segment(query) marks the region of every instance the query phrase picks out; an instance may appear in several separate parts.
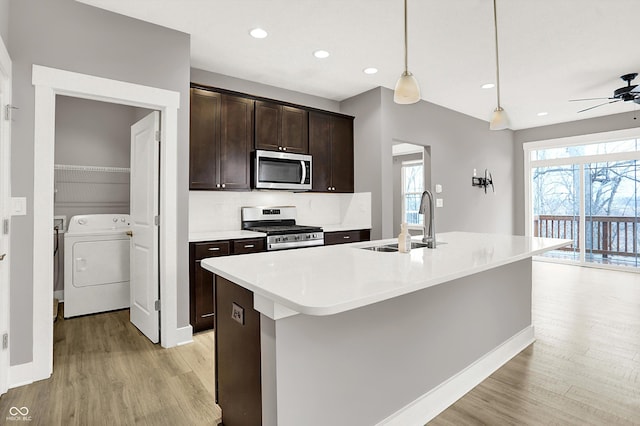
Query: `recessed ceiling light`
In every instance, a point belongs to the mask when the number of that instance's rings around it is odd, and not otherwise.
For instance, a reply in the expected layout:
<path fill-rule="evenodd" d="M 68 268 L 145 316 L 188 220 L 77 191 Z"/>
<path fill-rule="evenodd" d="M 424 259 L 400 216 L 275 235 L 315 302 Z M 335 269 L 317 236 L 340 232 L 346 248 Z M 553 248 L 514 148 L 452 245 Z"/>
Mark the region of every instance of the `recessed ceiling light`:
<path fill-rule="evenodd" d="M 484 89 L 488 89 L 496 87 L 495 86 L 495 84 L 491 83 L 487 83 L 480 86 Z"/>
<path fill-rule="evenodd" d="M 318 50 L 313 53 L 313 55 L 317 58 L 323 59 L 326 58 L 330 55 L 329 52 L 328 52 L 324 50 Z"/>
<path fill-rule="evenodd" d="M 538 115 L 536 116 L 540 116 L 540 117 L 548 115 L 548 112 L 540 112 L 536 114 Z"/>
<path fill-rule="evenodd" d="M 266 38 L 268 34 L 264 29 L 260 28 L 255 28 L 250 31 L 250 35 L 255 38 L 259 39 Z"/>
<path fill-rule="evenodd" d="M 368 67 L 370 68 L 366 68 L 362 71 L 366 74 L 376 74 L 378 71 L 378 69 L 373 67 Z"/>

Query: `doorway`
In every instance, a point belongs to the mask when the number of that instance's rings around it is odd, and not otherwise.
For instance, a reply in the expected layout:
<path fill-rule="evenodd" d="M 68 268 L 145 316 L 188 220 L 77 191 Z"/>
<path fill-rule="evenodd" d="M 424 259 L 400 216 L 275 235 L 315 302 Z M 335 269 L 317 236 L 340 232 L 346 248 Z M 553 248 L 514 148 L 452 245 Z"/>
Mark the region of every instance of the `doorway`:
<path fill-rule="evenodd" d="M 625 268 L 637 271 L 640 266 L 640 129 L 629 130 L 549 141 L 533 142 L 524 144 L 525 161 L 526 227 L 527 236 L 564 238 L 573 240 L 572 245 L 545 253 L 542 257 L 549 261 L 565 262 L 611 269 Z"/>
<path fill-rule="evenodd" d="M 158 343 L 159 325 L 153 305 L 157 299 L 157 267 L 144 267 L 157 263 L 157 229 L 153 224 L 153 218 L 157 213 L 158 187 L 158 173 L 155 132 L 159 121 L 159 114 L 148 109 L 73 97 L 56 95 L 54 221 L 54 318 L 57 313 L 55 301 L 64 300 L 64 318 L 126 308 L 130 309 L 132 323 L 154 343 Z M 138 249 L 144 232 L 140 232 L 140 222 L 152 225 L 141 228 L 152 233 L 153 245 L 142 250 L 130 250 L 130 244 Z M 129 222 L 135 218 L 131 225 L 123 227 L 119 235 L 113 235 L 114 219 Z M 98 235 L 89 235 L 77 229 L 95 224 L 104 232 Z M 130 237 L 124 232 L 135 227 Z M 74 226 L 74 233 L 67 233 L 69 226 Z M 111 256 L 105 256 L 104 250 L 110 251 Z M 133 191 L 134 182 L 139 186 Z M 84 222 L 84 226 L 79 226 L 78 221 Z"/>
<path fill-rule="evenodd" d="M 177 327 L 177 255 L 176 251 L 177 215 L 177 110 L 179 106 L 179 93 L 161 89 L 34 65 L 32 75 L 32 82 L 35 88 L 34 157 L 34 258 L 33 263 L 34 293 L 33 352 L 32 381 L 49 378 L 52 372 L 53 326 L 50 313 L 53 296 L 53 266 L 51 232 L 53 216 L 55 117 L 55 95 L 61 95 L 102 101 L 158 110 L 161 114 L 162 142 L 160 146 L 160 190 L 159 269 L 161 324 L 162 333 L 161 342 L 162 347 L 171 347 L 191 341 L 191 327 Z"/>
<path fill-rule="evenodd" d="M 393 235 L 397 236 L 400 232 L 401 223 L 407 223 L 409 232 L 416 235 L 422 232 L 424 218 L 418 212 L 421 197 L 423 190 L 431 188 L 431 164 L 430 147 L 394 140 L 392 145 L 393 171 Z"/>

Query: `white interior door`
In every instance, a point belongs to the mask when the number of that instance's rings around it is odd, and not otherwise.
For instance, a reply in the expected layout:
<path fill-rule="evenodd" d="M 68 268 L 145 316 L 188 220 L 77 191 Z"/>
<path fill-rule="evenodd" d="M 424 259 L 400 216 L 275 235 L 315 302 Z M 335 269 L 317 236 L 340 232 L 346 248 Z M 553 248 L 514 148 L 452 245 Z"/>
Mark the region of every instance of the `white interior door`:
<path fill-rule="evenodd" d="M 131 127 L 131 170 L 130 213 L 132 234 L 131 238 L 130 263 L 131 270 L 130 279 L 130 321 L 154 343 L 159 343 L 159 313 L 156 309 L 156 302 L 159 298 L 158 239 L 158 228 L 156 221 L 159 205 L 159 149 L 160 113 L 156 111 L 150 114 Z"/>

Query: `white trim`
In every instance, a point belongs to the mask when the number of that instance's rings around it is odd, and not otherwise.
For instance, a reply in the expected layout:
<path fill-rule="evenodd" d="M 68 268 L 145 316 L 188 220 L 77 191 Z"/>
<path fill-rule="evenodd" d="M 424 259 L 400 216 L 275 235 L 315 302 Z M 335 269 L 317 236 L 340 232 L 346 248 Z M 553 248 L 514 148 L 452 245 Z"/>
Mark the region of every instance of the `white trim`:
<path fill-rule="evenodd" d="M 30 384 L 34 382 L 32 374 L 33 368 L 31 361 L 27 363 L 11 366 L 9 369 L 9 388 L 14 388 Z"/>
<path fill-rule="evenodd" d="M 11 122 L 3 118 L 5 105 L 12 104 L 12 63 L 4 42 L 0 36 L 0 159 L 1 163 L 0 168 L 0 232 L 4 232 L 1 228 L 3 220 L 10 220 L 11 176 Z M 10 252 L 10 233 L 3 237 L 0 246 L 0 254 L 7 254 L 0 270 L 0 336 L 10 332 Z M 9 355 L 10 347 L 3 351 L 0 346 L 0 395 L 4 394 L 9 388 Z"/>
<path fill-rule="evenodd" d="M 193 330 L 191 325 L 190 325 L 176 329 L 176 346 L 179 346 L 191 343 L 193 342 Z"/>
<path fill-rule="evenodd" d="M 535 341 L 533 326 L 529 326 L 524 329 L 476 361 L 460 372 L 377 424 L 379 426 L 421 426 L 431 420 L 479 384 L 502 366 Z"/>
<path fill-rule="evenodd" d="M 161 145 L 160 212 L 162 223 L 160 230 L 160 287 L 161 309 L 161 346 L 173 347 L 180 341 L 186 340 L 178 330 L 177 317 L 177 161 L 178 125 L 177 110 L 180 96 L 177 92 L 77 73 L 35 65 L 33 65 L 32 82 L 35 86 L 34 157 L 34 248 L 33 271 L 34 292 L 33 311 L 33 379 L 38 380 L 48 378 L 52 372 L 52 353 L 53 337 L 50 311 L 53 294 L 53 274 L 51 250 L 50 225 L 53 219 L 53 194 L 55 122 L 55 95 L 63 95 L 152 109 L 161 111 L 161 127 L 163 131 L 163 141 Z"/>
<path fill-rule="evenodd" d="M 59 302 L 62 303 L 64 302 L 64 290 L 58 290 L 54 291 L 54 298 L 58 299 Z"/>

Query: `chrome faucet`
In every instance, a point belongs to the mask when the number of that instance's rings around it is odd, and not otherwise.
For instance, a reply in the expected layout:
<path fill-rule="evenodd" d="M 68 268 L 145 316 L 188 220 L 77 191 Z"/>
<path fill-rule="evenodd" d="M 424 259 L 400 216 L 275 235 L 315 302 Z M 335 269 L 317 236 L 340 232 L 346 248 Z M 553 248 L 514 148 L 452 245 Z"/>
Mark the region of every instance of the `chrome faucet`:
<path fill-rule="evenodd" d="M 422 193 L 421 200 L 419 211 L 420 214 L 426 215 L 427 207 L 426 197 L 428 196 L 429 200 L 429 217 L 428 232 L 427 230 L 426 217 L 424 218 L 423 231 L 423 235 L 422 242 L 427 244 L 427 248 L 436 248 L 436 242 L 434 212 L 434 198 L 432 192 L 428 190 L 426 190 Z"/>

